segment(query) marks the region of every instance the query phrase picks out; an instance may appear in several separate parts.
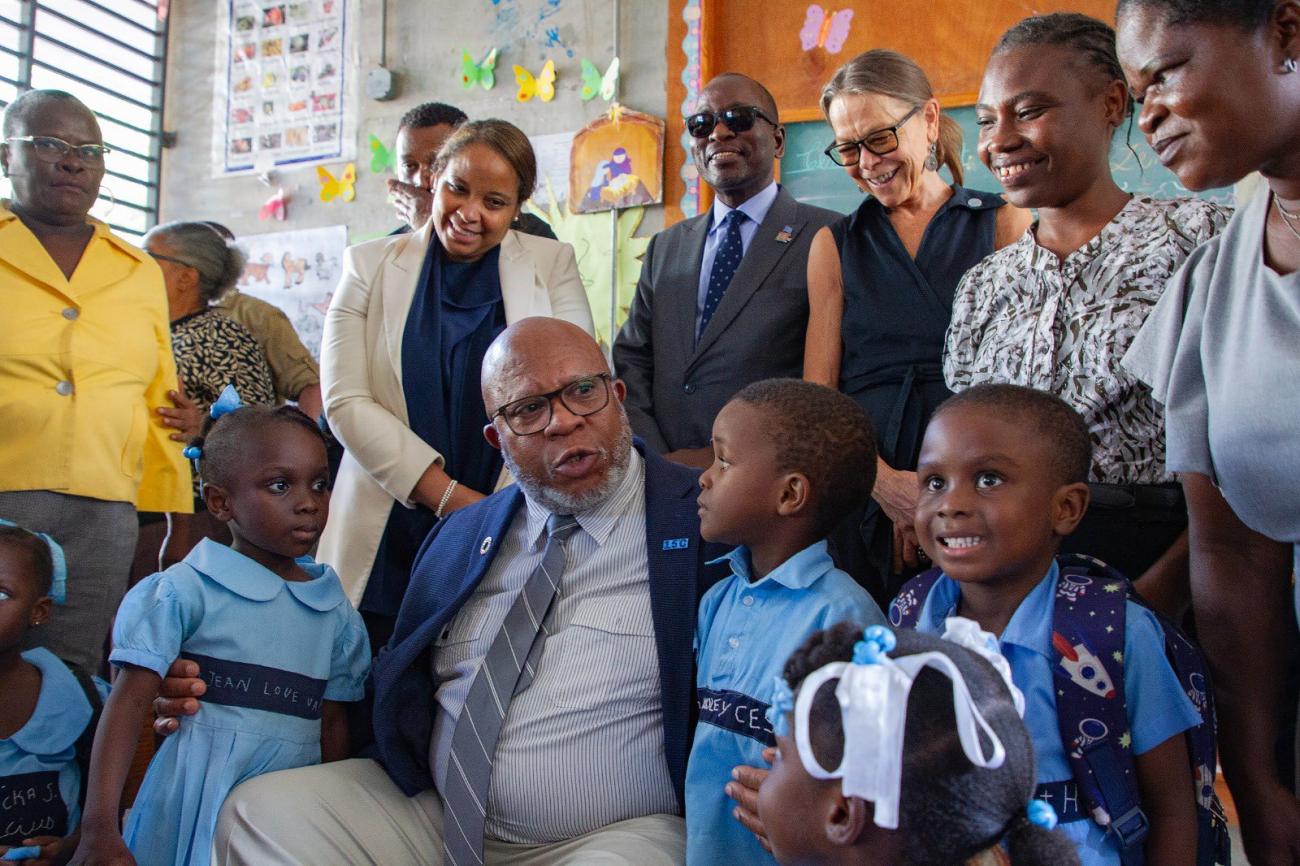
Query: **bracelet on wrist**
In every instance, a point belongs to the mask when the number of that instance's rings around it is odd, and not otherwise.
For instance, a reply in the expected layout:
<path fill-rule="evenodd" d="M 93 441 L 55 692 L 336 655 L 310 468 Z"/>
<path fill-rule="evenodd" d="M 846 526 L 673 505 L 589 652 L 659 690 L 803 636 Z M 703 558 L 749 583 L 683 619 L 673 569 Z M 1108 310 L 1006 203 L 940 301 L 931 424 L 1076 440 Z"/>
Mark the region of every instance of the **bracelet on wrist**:
<path fill-rule="evenodd" d="M 452 495 L 454 490 L 458 485 L 458 480 L 452 479 L 445 489 L 441 497 L 435 512 L 435 517 L 440 520 L 443 518 L 445 509 Z"/>

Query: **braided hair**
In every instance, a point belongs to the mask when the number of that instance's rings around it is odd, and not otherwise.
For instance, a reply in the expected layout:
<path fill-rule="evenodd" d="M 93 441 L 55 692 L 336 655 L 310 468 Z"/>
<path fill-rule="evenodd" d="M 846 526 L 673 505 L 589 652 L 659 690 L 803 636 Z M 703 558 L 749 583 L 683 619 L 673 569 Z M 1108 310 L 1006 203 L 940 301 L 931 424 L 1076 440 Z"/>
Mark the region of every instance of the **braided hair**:
<path fill-rule="evenodd" d="M 933 635 L 899 629 L 893 659 L 926 652 L 939 652 L 949 657 L 959 669 L 979 710 L 1005 747 L 1006 759 L 998 769 L 976 768 L 966 758 L 957 730 L 950 680 L 941 672 L 925 667 L 918 674 L 909 696 L 904 737 L 898 833 L 907 840 L 902 852 L 904 866 L 952 866 L 966 861 L 1006 839 L 1013 866 L 1078 866 L 1077 852 L 1067 838 L 1029 822 L 1025 810 L 1036 788 L 1033 743 L 999 674 L 988 662 L 971 651 Z M 856 624 L 843 623 L 812 635 L 787 661 L 783 675 L 793 691 L 812 673 L 831 662 L 850 661 L 863 632 Z M 823 766 L 836 767 L 843 757 L 844 741 L 840 707 L 834 692 L 839 680 L 829 680 L 818 689 L 808 716 L 812 750 Z"/>

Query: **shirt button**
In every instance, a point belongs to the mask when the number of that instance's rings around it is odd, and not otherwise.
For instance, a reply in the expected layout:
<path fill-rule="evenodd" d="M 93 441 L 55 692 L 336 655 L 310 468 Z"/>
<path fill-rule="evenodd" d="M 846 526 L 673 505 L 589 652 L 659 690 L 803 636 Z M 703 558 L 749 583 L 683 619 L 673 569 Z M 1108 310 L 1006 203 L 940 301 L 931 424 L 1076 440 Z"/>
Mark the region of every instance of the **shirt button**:
<path fill-rule="evenodd" d="M 693 383 L 686 383 L 683 387 L 684 392 L 689 395 L 695 393 L 696 389 L 696 385 Z"/>
<path fill-rule="evenodd" d="M 739 639 L 735 637 L 731 637 L 728 641 L 728 645 L 733 649 L 737 649 L 739 647 L 740 643 Z"/>
<path fill-rule="evenodd" d="M 63 310 L 62 313 L 63 317 L 68 320 L 76 320 L 79 316 L 79 312 L 76 308 L 68 307 Z"/>
<path fill-rule="evenodd" d="M 70 396 L 73 392 L 73 384 L 65 380 L 57 383 L 55 389 L 58 394 L 62 396 Z"/>
<path fill-rule="evenodd" d="M 967 200 L 970 207 L 979 207 L 983 205 L 982 199 L 977 197 L 973 197 Z"/>
<path fill-rule="evenodd" d="M 742 604 L 748 607 L 754 605 L 754 598 L 751 596 L 744 596 L 742 600 Z"/>

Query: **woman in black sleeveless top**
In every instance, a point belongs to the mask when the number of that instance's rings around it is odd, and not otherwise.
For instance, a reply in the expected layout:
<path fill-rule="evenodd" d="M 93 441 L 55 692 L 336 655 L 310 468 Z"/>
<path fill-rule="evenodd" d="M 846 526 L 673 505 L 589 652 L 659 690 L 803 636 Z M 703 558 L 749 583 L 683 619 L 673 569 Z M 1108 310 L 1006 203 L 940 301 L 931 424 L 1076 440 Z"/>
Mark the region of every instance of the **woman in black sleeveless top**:
<path fill-rule="evenodd" d="M 810 313 L 805 356 L 804 377 L 845 391 L 872 416 L 881 450 L 873 502 L 839 529 L 833 539 L 840 563 L 881 600 L 887 600 L 898 582 L 890 576 L 920 564 L 910 518 L 916 496 L 915 466 L 924 428 L 936 406 L 949 395 L 940 365 L 955 290 L 964 272 L 988 254 L 1018 238 L 1031 222 L 1029 213 L 1008 205 L 997 195 L 962 188 L 961 131 L 956 121 L 942 114 L 924 72 L 911 60 L 890 50 L 872 50 L 849 60 L 823 89 L 821 104 L 836 137 L 826 152 L 868 196 L 856 212 L 818 233 L 811 247 L 808 270 Z M 946 164 L 956 183 L 950 186 L 937 172 Z"/>

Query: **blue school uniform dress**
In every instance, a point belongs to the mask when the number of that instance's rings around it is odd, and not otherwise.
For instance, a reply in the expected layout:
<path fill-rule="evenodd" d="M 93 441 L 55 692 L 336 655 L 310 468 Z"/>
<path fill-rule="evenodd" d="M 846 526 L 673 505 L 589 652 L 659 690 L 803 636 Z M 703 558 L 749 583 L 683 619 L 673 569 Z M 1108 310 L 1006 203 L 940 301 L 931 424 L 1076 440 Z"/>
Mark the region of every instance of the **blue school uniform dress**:
<path fill-rule="evenodd" d="M 43 647 L 21 653 L 22 658 L 41 672 L 41 687 L 36 706 L 30 719 L 8 739 L 0 739 L 0 846 L 17 846 L 22 840 L 38 836 L 66 836 L 79 826 L 81 814 L 79 803 L 82 781 L 75 753 L 76 743 L 91 721 L 93 712 L 82 686 L 63 662 Z M 108 685 L 97 678 L 92 678 L 102 700 L 107 697 Z"/>
<path fill-rule="evenodd" d="M 1052 623 L 1060 567 L 1054 562 L 1042 581 L 1023 599 L 1000 638 L 1001 651 L 1010 664 L 1013 682 L 1023 691 L 1026 703 L 1024 718 L 1035 748 L 1038 785 L 1072 780 L 1073 774 L 1062 742 L 1057 718 Z M 1125 699 L 1129 718 L 1133 755 L 1142 754 L 1200 723 L 1200 716 L 1178 680 L 1165 655 L 1163 632 L 1153 613 L 1136 603 L 1126 602 L 1123 670 Z M 1068 809 L 1082 810 L 1081 819 L 1060 823 L 1059 828 L 1076 845 L 1082 866 L 1119 866 L 1121 860 L 1118 842 L 1087 816 L 1086 808 L 1079 803 L 1052 803 L 1064 819 Z M 936 582 L 920 613 L 917 630 L 942 635 L 946 617 L 955 616 L 960 596 L 960 585 L 945 575 Z"/>
<path fill-rule="evenodd" d="M 722 791 L 736 765 L 766 766 L 761 751 L 775 743 L 767 712 L 774 682 L 791 654 L 814 632 L 847 620 L 865 626 L 888 623 L 876 603 L 848 574 L 834 567 L 824 540 L 803 549 L 757 582 L 751 582 L 749 550 L 741 546 L 713 562 L 728 562 L 733 574 L 713 586 L 701 600 L 695 641 L 697 656 L 697 695 L 700 711 L 687 769 L 685 787 L 688 865 L 697 866 L 725 861 L 748 864 L 776 863 L 749 832 L 731 816 L 734 805 Z"/>
<path fill-rule="evenodd" d="M 335 570 L 304 557 L 297 562 L 312 579 L 305 582 L 286 581 L 229 547 L 205 539 L 179 564 L 145 579 L 127 593 L 115 620 L 112 663 L 136 665 L 163 675 L 178 656 L 197 661 L 207 688 L 198 713 L 167 738 L 148 768 L 123 836 L 140 866 L 188 865 L 207 866 L 218 812 L 228 792 L 240 782 L 263 773 L 320 763 L 321 701 L 360 701 L 369 665 L 368 639 L 359 615 L 347 600 Z"/>

